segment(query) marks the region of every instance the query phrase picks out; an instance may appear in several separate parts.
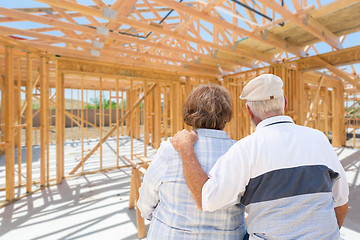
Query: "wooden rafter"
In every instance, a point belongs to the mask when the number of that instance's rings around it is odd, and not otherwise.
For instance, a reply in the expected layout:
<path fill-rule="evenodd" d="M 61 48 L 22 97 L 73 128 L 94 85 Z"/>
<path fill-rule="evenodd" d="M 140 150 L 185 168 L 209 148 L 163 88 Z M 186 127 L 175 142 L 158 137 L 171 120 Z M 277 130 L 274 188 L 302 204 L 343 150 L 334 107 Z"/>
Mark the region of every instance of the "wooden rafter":
<path fill-rule="evenodd" d="M 51 20 L 47 18 L 38 16 L 32 15 L 25 13 L 0 7 L 0 12 L 17 18 L 24 19 L 44 24 L 52 25 L 58 28 L 62 29 L 66 29 L 79 31 L 94 37 L 99 36 L 103 36 L 97 34 L 95 29 L 83 26 L 60 21 L 56 20 Z M 123 35 L 117 34 L 113 32 L 109 32 L 109 38 L 112 39 L 117 40 L 125 42 L 130 42 L 142 45 L 152 46 L 156 48 L 161 49 L 172 52 L 177 52 L 191 56 L 198 56 L 205 59 L 210 59 L 208 60 L 215 59 L 211 57 L 211 56 L 190 51 L 183 49 L 174 48 L 165 44 L 159 43 L 155 43 L 148 41 L 144 41 L 140 39 Z M 216 58 L 220 62 L 228 62 L 231 64 L 235 64 L 235 62 L 230 63 L 230 61 L 224 59 Z"/>
<path fill-rule="evenodd" d="M 156 2 L 170 7 L 179 11 L 199 18 L 213 24 L 247 36 L 258 41 L 273 45 L 279 48 L 292 53 L 298 56 L 301 56 L 301 51 L 298 47 L 291 43 L 269 32 L 263 34 L 265 35 L 261 36 L 257 35 L 254 33 L 232 24 L 218 18 L 210 15 L 204 12 L 174 1 L 175 0 L 153 0 Z M 272 62 L 268 59 L 262 59 L 265 54 L 257 53 L 256 50 L 246 49 L 252 52 L 252 58 L 259 59 L 266 62 Z M 244 50 L 237 49 L 237 52 L 241 53 L 244 56 L 251 57 L 246 54 Z M 218 49 L 223 49 L 222 47 Z"/>
<path fill-rule="evenodd" d="M 47 39 L 49 41 L 53 41 L 57 43 L 66 43 L 73 44 L 87 48 L 91 48 L 92 44 L 91 43 L 75 39 L 69 38 L 59 37 L 46 34 L 37 33 L 25 30 L 21 30 L 12 28 L 4 27 L 0 26 L 0 32 L 8 33 L 27 36 L 32 37 L 43 39 Z M 162 56 L 150 54 L 145 54 L 140 52 L 132 51 L 121 48 L 113 47 L 109 46 L 105 46 L 104 50 L 107 50 L 111 52 L 119 52 L 119 51 L 124 53 L 136 56 L 139 56 L 147 58 L 155 58 L 173 61 L 174 62 L 180 62 L 178 63 L 188 64 L 188 62 L 187 61 L 180 58 Z M 211 66 L 206 66 L 209 67 Z"/>
<path fill-rule="evenodd" d="M 193 37 L 188 35 L 182 34 L 164 29 L 158 26 L 153 25 L 131 20 L 127 18 L 119 16 L 116 21 L 112 19 L 104 17 L 101 11 L 96 9 L 89 8 L 89 7 L 74 3 L 65 0 L 54 2 L 47 0 L 37 0 L 37 1 L 54 5 L 71 10 L 76 11 L 98 17 L 106 19 L 114 22 L 126 24 L 140 29 L 170 36 L 192 42 L 198 44 L 206 45 L 215 49 L 220 49 L 227 52 L 241 56 L 245 56 L 257 59 L 263 58 L 263 54 L 255 55 L 251 54 L 247 51 L 240 51 L 238 50 L 234 53 L 230 48 L 207 41 Z M 213 18 L 213 23 L 225 24 L 229 28 L 233 30 L 234 28 L 238 31 L 244 31 L 251 35 L 255 35 L 243 29 L 231 24 L 229 25 L 225 22 L 216 18 L 214 18 L 208 15 L 204 15 L 206 19 Z M 169 2 L 171 2 L 171 7 L 175 9 L 172 5 L 179 7 L 177 2 L 165 0 L 166 5 L 169 5 Z M 180 7 L 188 9 L 188 11 L 192 11 L 193 9 L 184 5 L 180 4 Z M 288 48 L 284 44 L 283 47 L 284 49 L 291 48 L 292 43 L 287 43 Z M 278 38 L 277 37 L 277 41 L 283 42 L 285 41 Z M 262 59 L 270 62 L 272 59 Z M 164 1 L 162 0 L 156 0 L 156 2 Z M 255 37 L 258 39 L 262 39 L 263 38 Z"/>
<path fill-rule="evenodd" d="M 265 66 L 269 63 L 291 59 L 296 59 L 304 53 L 305 44 L 301 42 L 294 44 L 294 39 L 285 35 L 273 26 L 281 22 L 292 21 L 288 27 L 305 30 L 317 38 L 312 38 L 305 50 L 313 48 L 317 55 L 319 51 L 313 46 L 315 42 L 324 41 L 335 49 L 340 49 L 345 37 L 338 38 L 339 33 L 334 34 L 331 25 L 327 24 L 320 18 L 325 14 L 335 12 L 337 8 L 348 8 L 356 3 L 351 0 L 346 0 L 321 6 L 318 1 L 316 6 L 308 6 L 307 1 L 294 1 L 286 3 L 294 6 L 295 12 L 290 12 L 287 5 L 282 6 L 274 0 L 242 0 L 238 1 L 266 14 L 272 14 L 273 22 L 263 21 L 261 26 L 255 25 L 259 18 L 253 12 L 245 8 L 245 14 L 238 12 L 239 6 L 234 2 L 222 0 L 216 0 L 189 2 L 181 3 L 174 0 L 159 0 L 139 2 L 135 0 L 116 0 L 112 5 L 108 5 L 102 0 L 93 0 L 94 6 L 80 4 L 79 0 L 61 0 L 57 1 L 39 0 L 50 5 L 50 8 L 42 8 L 20 9 L 16 10 L 0 8 L 0 12 L 3 16 L 2 21 L 32 21 L 52 26 L 47 28 L 29 29 L 26 36 L 34 37 L 33 32 L 56 31 L 63 31 L 66 37 L 53 38 L 51 34 L 45 34 L 23 42 L 31 46 L 38 47 L 45 50 L 46 46 L 52 54 L 57 51 L 62 55 L 72 55 L 79 54 L 87 59 L 91 58 L 90 51 L 94 46 L 90 41 L 103 41 L 105 45 L 104 49 L 98 49 L 101 55 L 100 59 L 107 58 L 109 62 L 127 58 L 127 64 L 153 66 L 158 69 L 165 66 L 174 71 L 204 71 L 210 74 L 219 74 L 218 65 L 230 72 L 241 67 Z M 346 73 L 340 69 L 336 68 L 339 64 L 328 59 L 323 59 L 328 65 L 320 60 L 313 58 L 314 68 L 322 68 L 328 66 L 330 71 L 342 77 L 346 82 L 356 84 L 358 80 L 356 76 Z M 177 11 L 167 19 L 178 19 L 179 22 L 170 24 L 166 19 L 161 25 L 156 23 L 161 19 L 160 11 L 172 11 Z M 104 36 L 97 33 L 95 27 L 100 23 L 97 17 L 108 21 L 102 24 L 109 29 L 109 36 Z M 109 8 L 117 12 L 117 19 L 111 19 L 103 16 L 103 8 Z M 90 25 L 81 25 L 73 18 L 83 16 L 90 21 Z M 239 22 L 236 16 L 249 19 L 246 23 L 251 30 L 245 30 Z M 72 53 L 64 47 L 54 47 L 58 43 L 64 43 L 71 47 L 78 48 Z M 207 33 L 214 38 L 209 41 L 204 38 L 200 31 Z M 130 34 L 139 34 L 143 38 L 132 36 L 121 35 L 119 31 Z M 222 10 L 230 12 L 230 18 L 225 19 Z M 6 34 L 5 29 L 0 29 L 3 35 L 9 36 L 10 30 Z M 146 16 L 143 12 L 152 13 L 153 18 Z M 282 17 L 275 19 L 275 12 L 279 13 Z M 299 61 L 299 69 L 306 66 Z M 142 36 L 151 32 L 147 39 Z M 267 47 L 261 48 L 263 42 Z M 20 32 L 12 31 L 14 35 Z"/>
<path fill-rule="evenodd" d="M 266 6 L 272 9 L 301 27 L 315 36 L 337 49 L 342 48 L 339 42 L 337 37 L 330 31 L 322 25 L 310 15 L 308 14 L 307 13 L 305 17 L 301 18 L 292 13 L 284 7 L 278 4 L 276 1 L 272 0 L 257 0 L 261 2 Z"/>

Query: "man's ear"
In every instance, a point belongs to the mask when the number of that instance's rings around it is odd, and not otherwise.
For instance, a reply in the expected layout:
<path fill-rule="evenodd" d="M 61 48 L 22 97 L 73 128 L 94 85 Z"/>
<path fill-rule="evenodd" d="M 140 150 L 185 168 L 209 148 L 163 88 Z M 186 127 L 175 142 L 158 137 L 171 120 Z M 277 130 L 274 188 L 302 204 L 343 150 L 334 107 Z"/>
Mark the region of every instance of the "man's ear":
<path fill-rule="evenodd" d="M 247 104 L 246 103 L 246 108 L 249 114 L 251 121 L 254 117 L 254 114 L 253 113 Z"/>
<path fill-rule="evenodd" d="M 285 104 L 284 109 L 284 113 L 287 107 L 288 103 L 286 96 L 284 95 Z"/>

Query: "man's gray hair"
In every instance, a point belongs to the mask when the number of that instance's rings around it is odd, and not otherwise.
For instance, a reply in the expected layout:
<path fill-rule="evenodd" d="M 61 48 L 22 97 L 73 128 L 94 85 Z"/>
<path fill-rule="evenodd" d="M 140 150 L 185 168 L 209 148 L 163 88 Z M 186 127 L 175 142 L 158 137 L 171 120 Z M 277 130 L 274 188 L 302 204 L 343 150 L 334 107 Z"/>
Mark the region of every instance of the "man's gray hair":
<path fill-rule="evenodd" d="M 284 113 L 285 101 L 283 95 L 282 97 L 278 97 L 273 99 L 256 101 L 247 101 L 246 103 L 253 113 L 262 120 L 277 115 L 283 115 Z"/>

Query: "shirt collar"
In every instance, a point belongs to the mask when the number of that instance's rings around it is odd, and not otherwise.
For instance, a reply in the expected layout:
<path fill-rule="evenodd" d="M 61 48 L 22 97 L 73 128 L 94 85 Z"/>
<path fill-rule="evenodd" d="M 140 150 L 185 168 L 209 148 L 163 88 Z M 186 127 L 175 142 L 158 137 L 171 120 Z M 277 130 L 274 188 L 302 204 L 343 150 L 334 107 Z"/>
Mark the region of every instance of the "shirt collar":
<path fill-rule="evenodd" d="M 282 115 L 280 116 L 276 116 L 265 119 L 258 124 L 256 128 L 256 131 L 265 127 L 270 124 L 273 124 L 279 122 L 289 122 L 294 123 L 292 118 L 288 116 Z"/>
<path fill-rule="evenodd" d="M 217 138 L 229 138 L 226 132 L 222 130 L 210 129 L 200 128 L 195 129 L 195 133 L 196 132 L 198 136 L 203 136 Z"/>

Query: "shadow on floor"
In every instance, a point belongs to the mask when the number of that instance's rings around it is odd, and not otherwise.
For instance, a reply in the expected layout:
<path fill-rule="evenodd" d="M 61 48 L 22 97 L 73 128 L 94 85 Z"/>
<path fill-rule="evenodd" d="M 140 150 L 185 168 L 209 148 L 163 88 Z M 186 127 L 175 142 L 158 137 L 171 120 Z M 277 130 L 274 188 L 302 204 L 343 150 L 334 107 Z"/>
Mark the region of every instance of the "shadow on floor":
<path fill-rule="evenodd" d="M 337 152 L 342 164 L 346 173 L 349 185 L 349 207 L 347 215 L 343 226 L 356 232 L 360 233 L 360 190 L 360 150 L 351 148 L 340 148 Z"/>
<path fill-rule="evenodd" d="M 0 210 L 0 239 L 99 239 L 105 236 L 109 233 L 113 234 L 123 228 L 127 229 L 132 232 L 128 233 L 126 238 L 110 238 L 113 239 L 137 239 L 136 224 L 136 213 L 134 209 L 128 209 L 128 201 L 130 180 L 128 172 L 120 170 L 110 172 L 102 173 L 64 180 L 62 184 L 43 189 L 25 198 L 7 206 Z M 20 236 L 28 236 L 24 238 L 17 238 Z M 119 236 L 118 232 L 115 236 Z"/>

